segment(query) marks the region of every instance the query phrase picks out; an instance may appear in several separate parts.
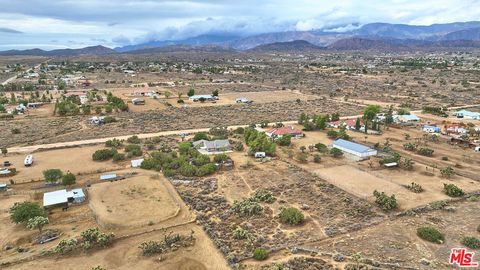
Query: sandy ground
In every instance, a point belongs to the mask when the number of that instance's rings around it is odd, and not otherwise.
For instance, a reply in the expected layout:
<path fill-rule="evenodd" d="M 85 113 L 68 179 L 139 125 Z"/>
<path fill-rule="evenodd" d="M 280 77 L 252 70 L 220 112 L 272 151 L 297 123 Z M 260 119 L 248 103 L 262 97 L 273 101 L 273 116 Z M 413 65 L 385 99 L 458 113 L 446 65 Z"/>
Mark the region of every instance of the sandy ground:
<path fill-rule="evenodd" d="M 23 270 L 32 269 L 56 269 L 61 264 L 61 269 L 70 270 L 88 270 L 95 266 L 101 266 L 107 269 L 122 269 L 126 270 L 135 269 L 184 270 L 223 270 L 229 269 L 223 257 L 216 248 L 204 232 L 196 225 L 185 225 L 174 230 L 175 233 L 180 233 L 189 235 L 193 229 L 196 239 L 195 246 L 181 249 L 172 253 L 168 253 L 164 261 L 158 261 L 160 256 L 144 257 L 138 247 L 141 242 L 152 240 L 163 240 L 164 232 L 161 231 L 149 233 L 136 237 L 129 238 L 118 241 L 110 248 L 89 253 L 80 252 L 77 256 L 62 256 L 38 259 L 34 261 L 6 268 Z"/>
<path fill-rule="evenodd" d="M 112 170 L 123 168 L 121 166 L 110 161 L 102 162 L 96 162 L 92 160 L 92 155 L 96 150 L 105 148 L 102 146 L 85 146 L 83 147 L 79 147 L 53 150 L 43 151 L 33 153 L 34 161 L 33 165 L 30 167 L 25 167 L 23 163 L 26 155 L 20 154 L 9 154 L 5 157 L 1 156 L 2 165 L 4 160 L 10 161 L 17 170 L 17 175 L 4 180 L 12 179 L 17 183 L 28 182 L 32 180 L 40 180 L 44 178 L 42 172 L 48 169 L 60 169 L 65 172 L 69 171 L 75 174 L 82 173 L 91 173 L 99 171 Z"/>
<path fill-rule="evenodd" d="M 146 225 L 149 223 L 158 223 L 166 220 L 175 218 L 180 210 L 179 206 L 171 194 L 172 190 L 167 187 L 164 179 L 159 177 L 155 179 L 148 175 L 144 175 L 114 182 L 107 182 L 94 185 L 89 189 L 90 201 L 90 205 L 97 218 L 98 222 L 109 228 L 116 227 L 137 226 Z"/>

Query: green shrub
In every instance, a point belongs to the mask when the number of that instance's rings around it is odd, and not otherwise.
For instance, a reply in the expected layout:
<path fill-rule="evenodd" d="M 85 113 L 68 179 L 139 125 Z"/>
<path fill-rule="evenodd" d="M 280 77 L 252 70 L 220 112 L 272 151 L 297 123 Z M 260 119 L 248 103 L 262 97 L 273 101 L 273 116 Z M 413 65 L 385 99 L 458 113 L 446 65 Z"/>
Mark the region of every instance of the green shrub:
<path fill-rule="evenodd" d="M 205 140 L 209 140 L 208 134 L 205 132 L 199 132 L 194 135 L 193 141 Z"/>
<path fill-rule="evenodd" d="M 140 144 L 141 142 L 141 141 L 138 136 L 134 135 L 134 136 L 129 137 L 127 140 L 128 143 L 135 144 Z"/>
<path fill-rule="evenodd" d="M 433 156 L 434 150 L 433 150 L 429 148 L 422 148 L 418 150 L 418 154 L 429 157 Z"/>
<path fill-rule="evenodd" d="M 216 154 L 214 157 L 214 161 L 217 163 L 221 163 L 228 160 L 229 159 L 228 155 L 224 154 Z"/>
<path fill-rule="evenodd" d="M 430 226 L 422 226 L 424 227 L 419 227 L 417 230 L 417 236 L 418 236 L 423 239 L 430 242 L 442 244 L 444 241 L 444 235 L 439 231 L 435 228 Z"/>
<path fill-rule="evenodd" d="M 449 178 L 455 175 L 455 170 L 451 167 L 449 166 L 440 170 L 442 177 Z"/>
<path fill-rule="evenodd" d="M 298 225 L 304 222 L 305 218 L 302 212 L 298 209 L 293 207 L 288 207 L 290 208 L 282 208 L 280 213 L 279 216 L 281 222 L 285 224 L 294 225 Z"/>
<path fill-rule="evenodd" d="M 411 191 L 415 193 L 420 193 L 424 191 L 423 187 L 420 185 L 414 182 L 411 183 L 411 184 L 406 187 Z"/>
<path fill-rule="evenodd" d="M 461 242 L 462 244 L 463 245 L 469 248 L 474 249 L 480 249 L 480 239 L 470 236 L 466 236 L 468 237 L 464 237 Z"/>
<path fill-rule="evenodd" d="M 112 158 L 114 162 L 115 161 L 116 163 L 116 161 L 120 161 L 125 160 L 125 154 L 121 153 L 115 153 Z"/>
<path fill-rule="evenodd" d="M 455 185 L 453 184 L 444 184 L 443 192 L 447 195 L 451 197 L 460 197 L 464 195 L 465 194 L 464 191 Z"/>
<path fill-rule="evenodd" d="M 248 198 L 241 201 L 234 201 L 234 203 L 231 210 L 238 216 L 241 217 L 250 217 L 254 215 L 258 215 L 262 213 L 263 212 L 263 208 L 255 199 L 251 198 Z"/>
<path fill-rule="evenodd" d="M 114 139 L 106 141 L 105 146 L 107 147 L 118 148 L 122 146 L 122 142 L 119 140 L 115 138 Z"/>
<path fill-rule="evenodd" d="M 388 196 L 383 192 L 378 192 L 376 189 L 373 193 L 373 194 L 376 198 L 375 202 L 381 209 L 385 211 L 389 211 L 394 209 L 397 208 L 397 202 L 395 196 L 395 195 Z"/>
<path fill-rule="evenodd" d="M 326 145 L 321 143 L 318 143 L 314 145 L 315 149 L 317 149 L 317 151 L 324 153 L 328 151 L 328 149 Z"/>
<path fill-rule="evenodd" d="M 125 152 L 130 153 L 131 153 L 132 156 L 142 156 L 143 154 L 143 153 L 140 146 L 139 145 L 131 144 L 132 145 L 127 145 L 125 148 Z"/>
<path fill-rule="evenodd" d="M 416 150 L 418 146 L 416 144 L 412 143 L 409 142 L 409 143 L 404 144 L 403 147 L 405 150 L 412 151 L 416 151 Z"/>
<path fill-rule="evenodd" d="M 248 230 L 241 228 L 243 227 L 237 226 L 233 232 L 233 234 L 234 238 L 239 240 L 241 239 L 245 239 L 247 238 L 249 234 Z"/>
<path fill-rule="evenodd" d="M 253 253 L 253 258 L 260 261 L 264 260 L 268 258 L 268 251 L 262 248 L 256 248 Z"/>
<path fill-rule="evenodd" d="M 339 149 L 334 147 L 334 148 L 331 149 L 330 152 L 331 155 L 336 158 L 343 156 L 343 152 Z"/>
<path fill-rule="evenodd" d="M 291 144 L 291 140 L 292 136 L 287 134 L 282 136 L 281 137 L 276 139 L 276 143 L 281 146 L 290 146 Z"/>
<path fill-rule="evenodd" d="M 316 163 L 320 163 L 321 161 L 321 156 L 319 154 L 315 154 L 314 157 L 314 162 Z"/>
<path fill-rule="evenodd" d="M 95 161 L 104 161 L 113 158 L 114 155 L 118 153 L 117 150 L 113 149 L 100 149 L 102 150 L 98 150 L 92 155 L 92 159 Z"/>
<path fill-rule="evenodd" d="M 276 199 L 271 191 L 267 190 L 259 189 L 254 193 L 253 198 L 254 199 L 257 201 L 269 203 L 273 203 Z"/>

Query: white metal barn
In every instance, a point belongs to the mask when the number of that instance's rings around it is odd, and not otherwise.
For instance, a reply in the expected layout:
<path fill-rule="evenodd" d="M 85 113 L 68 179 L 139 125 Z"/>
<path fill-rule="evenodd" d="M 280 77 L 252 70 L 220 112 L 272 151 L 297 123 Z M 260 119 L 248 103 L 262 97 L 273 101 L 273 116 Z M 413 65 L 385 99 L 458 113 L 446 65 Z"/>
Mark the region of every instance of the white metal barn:
<path fill-rule="evenodd" d="M 356 143 L 341 139 L 337 139 L 333 144 L 333 147 L 337 148 L 344 152 L 352 155 L 360 159 L 361 160 L 367 159 L 371 156 L 376 156 L 378 151 L 367 146 Z"/>

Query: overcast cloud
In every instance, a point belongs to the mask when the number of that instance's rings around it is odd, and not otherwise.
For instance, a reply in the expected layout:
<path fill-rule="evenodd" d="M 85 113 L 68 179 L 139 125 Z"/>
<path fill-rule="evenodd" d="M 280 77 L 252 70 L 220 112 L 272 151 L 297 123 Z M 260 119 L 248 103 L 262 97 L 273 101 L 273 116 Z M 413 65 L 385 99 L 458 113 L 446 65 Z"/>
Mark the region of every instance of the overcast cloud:
<path fill-rule="evenodd" d="M 143 0 L 131 1 L 109 0 L 0 0 L 0 49 L 39 47 L 48 49 L 69 47 L 73 48 L 101 44 L 112 47 L 153 40 L 180 39 L 211 33 L 228 33 L 242 36 L 270 32 L 329 28 L 338 31 L 347 31 L 366 23 L 379 22 L 417 24 L 424 25 L 462 21 L 480 20 L 480 0 L 340 0 L 334 1 L 312 0 L 243 0 L 239 1 L 225 0 L 221 1 L 213 0 Z"/>

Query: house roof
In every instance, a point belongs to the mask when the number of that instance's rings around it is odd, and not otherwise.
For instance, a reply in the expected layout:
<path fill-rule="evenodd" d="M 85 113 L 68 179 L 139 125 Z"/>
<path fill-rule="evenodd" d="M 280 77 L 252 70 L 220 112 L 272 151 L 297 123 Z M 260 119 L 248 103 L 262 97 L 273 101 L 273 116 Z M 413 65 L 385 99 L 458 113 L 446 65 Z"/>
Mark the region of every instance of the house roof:
<path fill-rule="evenodd" d="M 131 160 L 131 166 L 135 168 L 138 167 L 140 167 L 144 160 L 145 159 L 137 159 L 135 160 Z"/>
<path fill-rule="evenodd" d="M 204 140 L 201 140 L 193 142 L 193 146 L 196 147 L 199 145 L 203 144 L 203 148 L 204 147 L 208 149 L 217 149 L 226 148 L 230 147 L 230 144 L 228 140 L 220 140 L 210 141 Z"/>
<path fill-rule="evenodd" d="M 101 175 L 100 178 L 102 180 L 108 180 L 116 178 L 118 176 L 115 174 L 107 174 L 105 175 Z"/>
<path fill-rule="evenodd" d="M 372 148 L 356 143 L 341 139 L 337 139 L 333 144 L 334 147 L 337 146 L 345 148 L 359 153 L 363 153 L 368 152 L 373 150 Z"/>
<path fill-rule="evenodd" d="M 480 113 L 476 112 L 474 112 L 466 110 L 461 110 L 454 113 L 457 115 L 461 115 L 471 117 L 480 117 Z"/>
<path fill-rule="evenodd" d="M 344 120 L 333 121 L 329 123 L 329 124 L 337 126 L 344 124 L 346 124 L 348 126 L 355 126 L 356 124 L 356 119 L 346 119 Z M 360 120 L 360 125 L 363 126 L 364 124 L 363 120 Z"/>
<path fill-rule="evenodd" d="M 203 98 L 207 99 L 211 99 L 214 97 L 211 95 L 193 95 L 195 96 L 191 96 L 190 99 L 198 99 Z"/>
<path fill-rule="evenodd" d="M 59 204 L 66 203 L 68 202 L 68 198 L 83 198 L 86 196 L 81 188 L 77 189 L 74 189 L 70 191 L 65 190 L 59 190 L 51 192 L 44 193 L 43 200 L 43 206 L 50 206 Z"/>
<path fill-rule="evenodd" d="M 419 121 L 420 119 L 419 117 L 413 114 L 409 114 L 411 115 L 399 115 L 399 117 L 408 121 Z"/>
<path fill-rule="evenodd" d="M 269 129 L 266 133 L 270 134 L 274 134 L 278 136 L 281 136 L 286 134 L 295 135 L 302 135 L 303 133 L 301 130 L 297 129 L 292 126 L 284 126 L 282 127 Z"/>
<path fill-rule="evenodd" d="M 43 206 L 48 206 L 55 205 L 68 202 L 68 194 L 66 190 L 64 189 L 65 190 L 61 190 L 45 193 L 44 192 L 43 199 Z"/>

